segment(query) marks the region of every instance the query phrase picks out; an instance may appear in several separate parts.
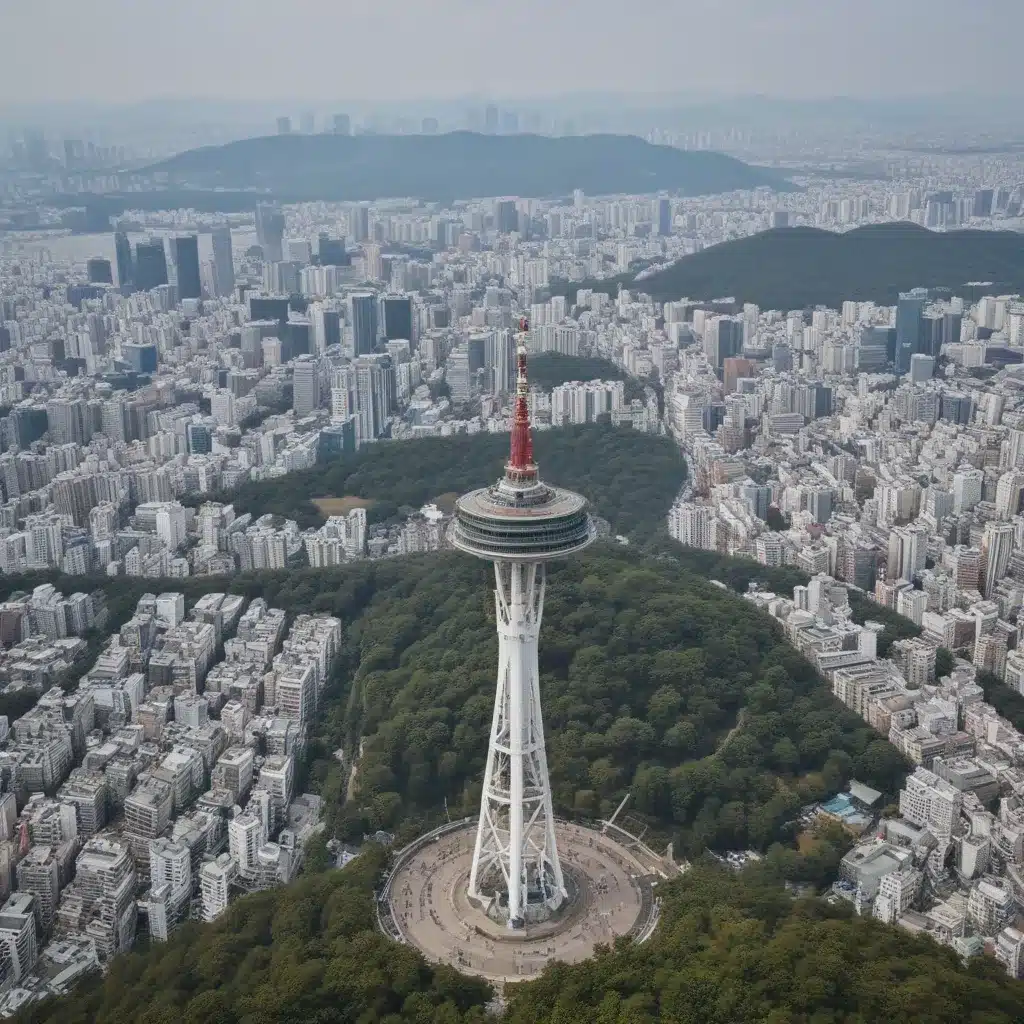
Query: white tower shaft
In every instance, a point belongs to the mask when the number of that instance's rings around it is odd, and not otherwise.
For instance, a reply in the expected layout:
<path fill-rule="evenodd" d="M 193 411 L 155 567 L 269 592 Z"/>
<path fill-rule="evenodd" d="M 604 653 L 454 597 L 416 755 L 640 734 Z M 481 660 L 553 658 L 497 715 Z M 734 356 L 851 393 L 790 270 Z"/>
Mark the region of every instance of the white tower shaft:
<path fill-rule="evenodd" d="M 507 891 L 508 927 L 520 927 L 528 916 L 528 895 L 533 894 L 533 902 L 551 911 L 565 901 L 566 893 L 555 841 L 553 812 L 546 758 L 539 685 L 538 640 L 543 610 L 545 573 L 543 563 L 495 563 L 496 585 L 495 594 L 499 652 L 498 680 L 475 849 L 469 881 L 469 895 L 489 906 L 500 888 Z"/>

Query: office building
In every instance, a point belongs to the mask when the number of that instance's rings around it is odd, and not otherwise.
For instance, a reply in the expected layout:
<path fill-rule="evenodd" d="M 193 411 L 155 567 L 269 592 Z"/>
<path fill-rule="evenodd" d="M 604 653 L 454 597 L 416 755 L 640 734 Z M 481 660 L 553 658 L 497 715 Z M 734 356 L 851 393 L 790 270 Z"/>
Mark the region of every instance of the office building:
<path fill-rule="evenodd" d="M 991 598 L 998 582 L 1005 576 L 1014 544 L 1014 528 L 1010 523 L 996 522 L 988 522 L 985 527 L 981 544 L 982 594 L 986 599 Z"/>
<path fill-rule="evenodd" d="M 348 255 L 345 238 L 333 239 L 324 234 L 320 234 L 318 240 L 318 258 L 320 266 L 334 266 L 339 267 L 351 265 L 351 259 Z"/>
<path fill-rule="evenodd" d="M 902 374 L 908 373 L 911 367 L 911 359 L 914 354 L 921 351 L 922 327 L 924 306 L 927 299 L 927 289 L 915 289 L 910 292 L 900 293 L 896 309 L 896 372 Z"/>
<path fill-rule="evenodd" d="M 34 897 L 31 893 L 18 891 L 12 894 L 0 910 L 0 948 L 9 964 L 13 980 L 17 982 L 25 978 L 34 969 L 38 956 L 38 946 L 34 905 Z"/>
<path fill-rule="evenodd" d="M 370 237 L 369 226 L 369 207 L 362 205 L 358 205 L 350 208 L 348 217 L 349 223 L 349 234 L 357 244 L 367 241 Z"/>
<path fill-rule="evenodd" d="M 51 846 L 33 845 L 18 863 L 16 867 L 18 890 L 36 897 L 33 904 L 39 935 L 48 936 L 54 923 L 60 890 L 59 864 L 55 848 Z"/>
<path fill-rule="evenodd" d="M 285 227 L 285 219 L 283 214 L 275 204 L 259 203 L 256 209 L 255 222 L 257 237 L 257 241 L 263 252 L 264 261 L 271 263 L 283 261 L 283 243 Z M 251 319 L 262 319 L 251 313 Z"/>
<path fill-rule="evenodd" d="M 384 340 L 406 339 L 413 342 L 413 304 L 411 296 L 386 296 L 382 302 L 384 323 Z"/>
<path fill-rule="evenodd" d="M 177 236 L 171 240 L 172 252 L 177 273 L 178 299 L 199 299 L 202 295 L 198 246 L 198 239 L 196 235 Z"/>
<path fill-rule="evenodd" d="M 235 284 L 232 239 L 230 227 L 226 226 L 214 228 L 212 235 L 212 242 L 214 273 L 216 286 L 216 294 L 223 297 L 230 296 L 233 292 Z"/>
<path fill-rule="evenodd" d="M 318 362 L 312 355 L 302 355 L 295 361 L 293 375 L 293 407 L 296 417 L 306 416 L 320 407 L 320 374 Z"/>
<path fill-rule="evenodd" d="M 919 353 L 916 353 L 911 356 L 910 363 L 910 382 L 913 384 L 919 384 L 928 381 L 933 376 L 935 361 L 932 356 Z"/>
<path fill-rule="evenodd" d="M 200 869 L 200 889 L 202 900 L 202 916 L 204 921 L 210 922 L 214 920 L 227 908 L 229 900 L 229 888 L 238 875 L 238 864 L 229 853 L 221 853 L 215 860 L 203 863 Z"/>
<path fill-rule="evenodd" d="M 659 236 L 667 236 L 672 234 L 672 210 L 670 198 L 664 197 L 660 197 L 657 201 L 657 228 Z"/>
<path fill-rule="evenodd" d="M 373 352 L 377 342 L 378 323 L 377 310 L 377 297 L 371 293 L 360 293 L 350 296 L 350 321 L 352 333 L 353 355 L 357 357 Z"/>
<path fill-rule="evenodd" d="M 115 251 L 118 280 L 118 286 L 124 288 L 134 283 L 132 251 L 131 245 L 126 232 L 118 230 L 115 234 Z"/>
<path fill-rule="evenodd" d="M 705 325 L 704 344 L 705 355 L 710 365 L 718 371 L 723 370 L 725 359 L 739 355 L 742 349 L 743 339 L 743 321 L 738 318 L 720 316 L 711 318 Z"/>
<path fill-rule="evenodd" d="M 113 284 L 113 272 L 110 259 L 98 258 L 91 258 L 87 260 L 87 278 L 90 284 Z"/>
<path fill-rule="evenodd" d="M 136 246 L 134 268 L 134 283 L 137 288 L 142 291 L 152 290 L 168 283 L 167 263 L 163 242 L 157 239 L 146 243 L 139 242 Z"/>
<path fill-rule="evenodd" d="M 514 199 L 503 199 L 497 201 L 495 205 L 495 230 L 502 234 L 518 231 L 519 225 L 518 211 Z"/>

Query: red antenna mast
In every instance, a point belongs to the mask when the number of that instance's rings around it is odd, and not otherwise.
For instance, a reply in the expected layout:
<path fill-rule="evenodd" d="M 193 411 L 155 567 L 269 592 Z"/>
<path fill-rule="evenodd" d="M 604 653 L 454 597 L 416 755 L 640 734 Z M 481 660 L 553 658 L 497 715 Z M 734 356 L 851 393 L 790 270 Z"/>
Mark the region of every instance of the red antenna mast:
<path fill-rule="evenodd" d="M 518 328 L 516 395 L 514 405 L 511 432 L 510 458 L 506 468 L 506 478 L 512 482 L 522 483 L 536 480 L 538 471 L 533 456 L 531 427 L 527 402 L 528 386 L 525 337 L 529 327 L 527 318 L 520 318 Z"/>

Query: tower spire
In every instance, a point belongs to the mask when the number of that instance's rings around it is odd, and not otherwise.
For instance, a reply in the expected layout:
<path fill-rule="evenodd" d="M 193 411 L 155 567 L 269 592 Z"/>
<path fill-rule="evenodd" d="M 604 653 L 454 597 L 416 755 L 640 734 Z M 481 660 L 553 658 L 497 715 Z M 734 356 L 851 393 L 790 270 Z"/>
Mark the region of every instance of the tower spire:
<path fill-rule="evenodd" d="M 510 482 L 525 483 L 537 479 L 537 468 L 533 456 L 531 426 L 527 401 L 528 391 L 527 365 L 525 336 L 529 329 L 528 319 L 522 317 L 519 322 L 518 342 L 516 355 L 517 361 L 516 394 L 511 429 L 510 456 L 506 469 L 506 477 Z"/>

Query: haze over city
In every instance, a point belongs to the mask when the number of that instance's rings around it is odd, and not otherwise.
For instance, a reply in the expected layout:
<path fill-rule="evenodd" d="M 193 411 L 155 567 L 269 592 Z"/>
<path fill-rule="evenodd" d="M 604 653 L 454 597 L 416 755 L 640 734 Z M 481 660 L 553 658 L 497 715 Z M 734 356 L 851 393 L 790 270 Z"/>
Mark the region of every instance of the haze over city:
<path fill-rule="evenodd" d="M 50 102 L 130 104 L 156 98 L 351 100 L 360 104 L 471 96 L 533 98 L 580 93 L 718 95 L 762 94 L 803 98 L 1017 94 L 1017 42 L 1024 28 L 1024 9 L 1014 0 L 910 0 L 821 3 L 814 0 L 638 0 L 625 7 L 611 0 L 521 0 L 511 3 L 440 0 L 427 4 L 390 0 L 369 4 L 298 0 L 283 4 L 268 0 L 179 0 L 173 4 L 112 0 L 80 5 L 66 0 L 5 4 L 2 29 L 8 43 L 0 70 L 0 107 Z"/>

